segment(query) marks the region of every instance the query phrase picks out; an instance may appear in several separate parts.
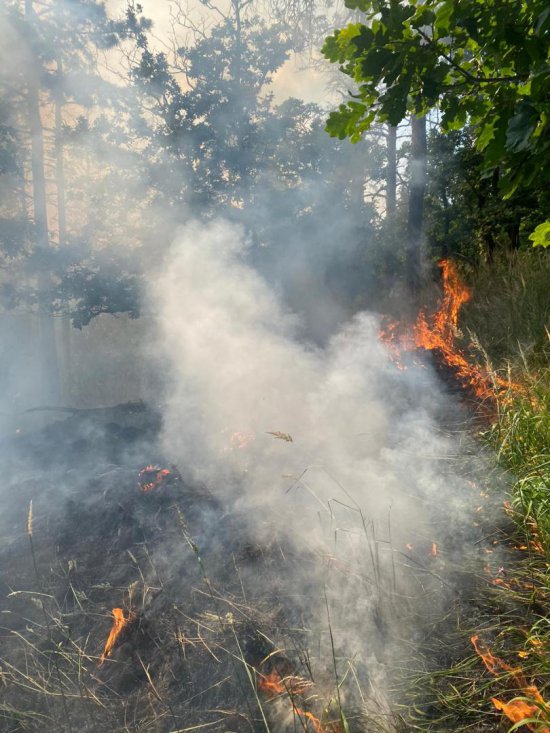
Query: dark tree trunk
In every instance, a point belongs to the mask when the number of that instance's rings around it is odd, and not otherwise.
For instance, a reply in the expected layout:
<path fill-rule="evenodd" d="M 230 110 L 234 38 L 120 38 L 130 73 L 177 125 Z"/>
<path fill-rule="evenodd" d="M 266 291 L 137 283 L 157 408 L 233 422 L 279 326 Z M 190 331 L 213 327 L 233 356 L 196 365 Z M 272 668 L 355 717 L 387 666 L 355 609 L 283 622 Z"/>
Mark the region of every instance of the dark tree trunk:
<path fill-rule="evenodd" d="M 507 231 L 510 242 L 510 246 L 512 251 L 517 251 L 520 247 L 520 237 L 521 219 L 522 221 L 521 213 L 517 212 L 514 215 L 513 219 L 507 227 Z"/>
<path fill-rule="evenodd" d="M 426 137 L 426 117 L 419 118 L 412 116 L 411 121 L 411 147 L 409 204 L 407 234 L 406 271 L 408 284 L 412 293 L 416 293 L 419 289 L 421 272 L 421 250 L 423 235 L 423 224 L 424 198 L 426 183 L 426 156 L 427 152 Z"/>
<path fill-rule="evenodd" d="M 396 147 L 397 131 L 396 126 L 387 125 L 387 156 L 386 179 L 386 217 L 389 218 L 395 213 L 396 205 L 397 173 Z"/>

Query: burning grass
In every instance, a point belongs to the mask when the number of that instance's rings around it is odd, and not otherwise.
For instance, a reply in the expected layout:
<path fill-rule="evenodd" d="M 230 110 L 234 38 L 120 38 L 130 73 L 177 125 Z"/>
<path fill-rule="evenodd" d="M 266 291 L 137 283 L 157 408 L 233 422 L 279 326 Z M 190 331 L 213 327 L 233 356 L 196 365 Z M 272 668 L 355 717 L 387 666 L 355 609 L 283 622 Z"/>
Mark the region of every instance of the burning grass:
<path fill-rule="evenodd" d="M 466 607 L 460 603 L 451 629 L 442 620 L 436 643 L 441 645 L 439 652 L 432 649 L 417 663 L 426 670 L 410 677 L 409 690 L 416 686 L 419 694 L 408 697 L 416 730 L 434 732 L 453 730 L 493 731 L 496 725 L 514 730 L 548 733 L 550 726 L 548 703 L 550 675 L 550 563 L 550 291 L 548 287 L 550 261 L 547 256 L 527 253 L 498 263 L 490 272 L 479 272 L 470 291 L 465 291 L 444 273 L 445 296 L 433 318 L 420 315 L 414 330 L 416 346 L 420 343 L 418 328 L 446 362 L 445 333 L 451 338 L 452 351 L 468 355 L 468 369 L 476 375 L 489 375 L 485 385 L 499 384 L 494 372 L 514 374 L 514 384 L 503 384 L 491 394 L 491 423 L 481 436 L 496 453 L 500 466 L 509 472 L 510 501 L 503 507 L 501 527 L 508 525 L 508 531 L 483 549 L 485 584 L 477 582 Z M 461 329 L 470 339 L 469 350 L 457 329 L 457 305 L 461 308 Z M 470 635 L 478 657 L 471 658 L 465 641 Z M 435 671 L 429 660 L 439 653 L 443 663 Z M 479 656 L 490 676 L 480 675 Z M 472 579 L 479 575 L 479 566 L 468 569 Z M 454 373 L 472 387 L 459 369 Z M 474 389 L 480 399 L 486 396 Z"/>
<path fill-rule="evenodd" d="M 471 359 L 460 344 L 458 326 L 459 315 L 464 304 L 470 300 L 471 292 L 460 277 L 456 264 L 451 260 L 443 260 L 438 263 L 442 273 L 442 295 L 437 310 L 429 317 L 424 310 L 420 311 L 414 324 L 410 326 L 404 323 L 391 322 L 383 327 L 380 333 L 380 338 L 388 347 L 400 370 L 404 368 L 403 355 L 408 352 L 422 350 L 436 354 L 438 363 L 445 365 L 458 383 L 480 402 L 492 402 L 496 397 L 497 389 L 521 389 L 520 385 L 511 383 L 509 379 L 502 378 L 485 366 L 481 366 Z"/>

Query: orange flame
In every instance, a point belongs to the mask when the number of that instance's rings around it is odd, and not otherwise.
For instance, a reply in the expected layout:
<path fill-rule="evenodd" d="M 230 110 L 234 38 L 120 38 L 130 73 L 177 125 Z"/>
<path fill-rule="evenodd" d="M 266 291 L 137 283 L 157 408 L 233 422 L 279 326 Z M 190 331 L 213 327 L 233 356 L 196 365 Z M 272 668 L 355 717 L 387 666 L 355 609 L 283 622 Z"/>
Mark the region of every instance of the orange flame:
<path fill-rule="evenodd" d="M 263 675 L 258 678 L 258 688 L 267 694 L 272 697 L 286 693 L 291 697 L 290 703 L 292 712 L 301 722 L 304 731 L 309 731 L 311 727 L 315 733 L 340 733 L 340 726 L 329 723 L 327 727 L 323 725 L 319 719 L 310 712 L 304 710 L 297 706 L 292 696 L 295 695 L 303 695 L 312 685 L 312 683 L 299 677 L 288 676 L 283 678 L 276 671 L 272 671 L 267 675 Z"/>
<path fill-rule="evenodd" d="M 158 466 L 153 465 L 149 465 L 139 471 L 139 484 L 142 491 L 146 493 L 158 487 L 171 472 L 167 469 L 162 469 Z"/>
<path fill-rule="evenodd" d="M 460 279 L 455 263 L 450 260 L 443 260 L 438 263 L 442 271 L 443 283 L 443 296 L 437 312 L 429 317 L 421 310 L 412 330 L 412 336 L 401 329 L 398 323 L 392 322 L 379 332 L 380 339 L 385 343 L 398 367 L 404 368 L 399 358 L 403 351 L 410 351 L 416 348 L 421 348 L 431 351 L 438 351 L 444 363 L 453 368 L 458 379 L 480 399 L 486 399 L 494 396 L 493 379 L 498 386 L 509 388 L 518 386 L 498 377 L 491 378 L 479 368 L 469 363 L 466 357 L 455 345 L 458 323 L 458 316 L 461 308 L 471 297 L 470 291 Z"/>
<path fill-rule="evenodd" d="M 492 702 L 496 709 L 500 710 L 514 723 L 520 723 L 528 719 L 539 718 L 541 711 L 540 707 L 517 698 L 512 699 L 509 703 L 502 701 L 497 698 L 491 698 Z M 526 727 L 530 730 L 540 733 L 550 733 L 550 729 L 547 726 L 541 727 L 536 724 L 526 723 Z"/>
<path fill-rule="evenodd" d="M 414 338 L 416 347 L 439 351 L 445 363 L 454 368 L 459 379 L 471 388 L 475 395 L 482 400 L 492 396 L 493 392 L 485 375 L 476 367 L 470 364 L 466 358 L 455 346 L 455 342 L 458 324 L 458 316 L 461 308 L 471 297 L 470 290 L 461 282 L 455 263 L 449 260 L 443 260 L 438 264 L 442 271 L 443 283 L 443 297 L 440 306 L 435 315 L 427 319 L 424 312 L 420 312 L 414 328 Z"/>
<path fill-rule="evenodd" d="M 493 706 L 502 711 L 513 723 L 520 723 L 524 720 L 531 718 L 540 718 L 541 714 L 547 719 L 548 707 L 536 685 L 529 685 L 522 670 L 518 668 L 513 668 L 501 659 L 494 656 L 490 650 L 480 643 L 479 636 L 475 635 L 471 637 L 471 641 L 477 654 L 479 655 L 488 671 L 495 675 L 501 672 L 509 672 L 513 680 L 527 700 L 525 701 L 515 698 L 508 703 L 492 697 Z M 546 726 L 541 728 L 539 724 L 533 725 L 526 723 L 527 728 L 542 733 L 550 733 L 550 729 Z"/>
<path fill-rule="evenodd" d="M 115 608 L 111 610 L 114 618 L 113 625 L 108 637 L 102 654 L 99 661 L 98 666 L 100 666 L 104 663 L 105 659 L 111 655 L 117 640 L 122 631 L 133 618 L 132 612 L 129 612 L 127 618 L 124 617 L 124 611 L 119 608 Z"/>

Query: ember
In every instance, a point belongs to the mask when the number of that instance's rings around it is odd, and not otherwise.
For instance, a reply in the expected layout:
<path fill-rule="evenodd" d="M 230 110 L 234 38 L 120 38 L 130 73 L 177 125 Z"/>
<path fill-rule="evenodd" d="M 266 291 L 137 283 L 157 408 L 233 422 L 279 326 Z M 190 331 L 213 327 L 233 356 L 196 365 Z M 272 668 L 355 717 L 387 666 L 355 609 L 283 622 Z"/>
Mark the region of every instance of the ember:
<path fill-rule="evenodd" d="M 134 614 L 130 611 L 127 618 L 124 617 L 124 611 L 119 608 L 115 608 L 111 611 L 114 618 L 113 626 L 110 632 L 102 654 L 99 661 L 98 666 L 100 666 L 104 663 L 105 659 L 111 655 L 117 641 L 122 631 L 134 618 Z"/>
<path fill-rule="evenodd" d="M 160 486 L 165 479 L 171 472 L 167 469 L 163 469 L 155 465 L 149 465 L 140 470 L 138 475 L 139 479 L 139 486 L 144 493 L 148 492 Z"/>

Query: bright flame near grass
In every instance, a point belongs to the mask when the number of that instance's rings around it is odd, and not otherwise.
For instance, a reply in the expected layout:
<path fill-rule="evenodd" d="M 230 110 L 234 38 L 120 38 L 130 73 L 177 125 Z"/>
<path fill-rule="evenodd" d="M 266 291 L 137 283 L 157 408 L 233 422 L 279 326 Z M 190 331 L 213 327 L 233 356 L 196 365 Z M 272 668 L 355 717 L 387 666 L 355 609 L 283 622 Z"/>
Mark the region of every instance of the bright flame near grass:
<path fill-rule="evenodd" d="M 341 733 L 341 727 L 339 723 L 332 723 L 322 724 L 320 720 L 310 712 L 304 710 L 297 706 L 294 697 L 296 695 L 303 695 L 312 685 L 312 683 L 301 678 L 289 676 L 283 678 L 277 672 L 273 671 L 258 678 L 258 688 L 270 697 L 286 694 L 290 697 L 290 703 L 292 712 L 297 720 L 300 729 L 307 733 L 314 730 L 314 733 Z"/>
<path fill-rule="evenodd" d="M 117 640 L 124 627 L 132 620 L 133 615 L 130 611 L 127 618 L 124 617 L 124 611 L 119 608 L 115 608 L 111 611 L 114 618 L 113 626 L 110 632 L 102 654 L 99 661 L 99 666 L 101 666 L 107 657 L 111 655 Z"/>
<path fill-rule="evenodd" d="M 495 676 L 502 672 L 507 672 L 519 688 L 523 699 L 515 698 L 507 703 L 497 698 L 492 698 L 492 702 L 497 709 L 502 711 L 515 724 L 534 718 L 542 722 L 548 720 L 550 711 L 539 690 L 535 685 L 529 685 L 522 670 L 518 668 L 513 668 L 501 659 L 493 655 L 491 651 L 480 642 L 478 635 L 473 635 L 471 641 L 475 650 L 482 660 L 486 668 Z M 550 728 L 546 726 L 541 727 L 540 723 L 529 723 L 524 723 L 528 729 L 540 733 L 550 733 Z"/>
<path fill-rule="evenodd" d="M 460 279 L 455 263 L 450 260 L 443 260 L 438 264 L 442 271 L 443 283 L 443 296 L 437 311 L 429 318 L 424 311 L 420 311 L 411 333 L 404 328 L 402 323 L 392 322 L 380 331 L 380 339 L 385 343 L 398 367 L 402 370 L 401 353 L 419 348 L 438 352 L 442 361 L 452 368 L 458 380 L 470 389 L 480 399 L 484 400 L 494 396 L 494 385 L 506 388 L 515 387 L 506 380 L 494 376 L 490 376 L 483 370 L 469 362 L 465 356 L 456 345 L 459 312 L 462 307 L 471 297 L 470 291 Z"/>

